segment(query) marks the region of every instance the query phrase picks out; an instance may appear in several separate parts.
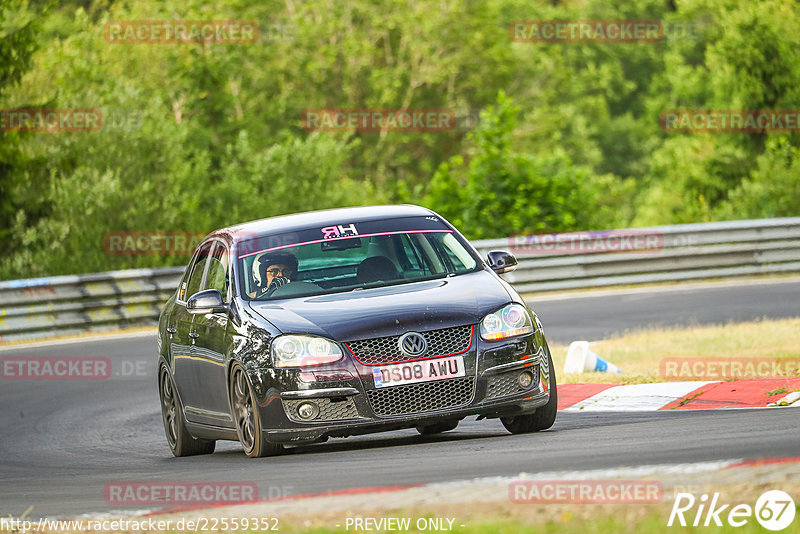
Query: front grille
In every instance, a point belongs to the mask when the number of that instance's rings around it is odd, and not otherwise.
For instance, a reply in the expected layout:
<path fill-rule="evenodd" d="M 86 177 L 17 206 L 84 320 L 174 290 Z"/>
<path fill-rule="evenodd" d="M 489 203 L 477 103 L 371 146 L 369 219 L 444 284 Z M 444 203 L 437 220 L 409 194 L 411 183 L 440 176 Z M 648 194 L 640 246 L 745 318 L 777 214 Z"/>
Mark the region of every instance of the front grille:
<path fill-rule="evenodd" d="M 398 345 L 399 336 L 391 336 L 353 341 L 346 344 L 358 361 L 366 365 L 381 365 L 423 359 L 432 358 L 461 353 L 467 351 L 471 345 L 472 335 L 472 327 L 468 325 L 457 327 L 420 332 L 426 339 L 428 347 L 427 352 L 421 356 L 407 356 L 400 351 Z"/>
<path fill-rule="evenodd" d="M 294 420 L 303 422 L 318 421 L 333 421 L 358 418 L 358 413 L 356 408 L 352 399 L 348 398 L 343 401 L 334 402 L 327 398 L 316 398 L 312 399 L 283 399 L 282 402 L 289 417 Z M 309 420 L 302 419 L 297 412 L 298 406 L 304 402 L 314 402 L 319 407 L 320 411 L 316 418 Z"/>
<path fill-rule="evenodd" d="M 474 393 L 474 378 L 470 377 L 460 378 L 372 389 L 366 391 L 371 406 L 375 414 L 379 416 L 389 416 L 411 414 L 464 406 L 472 400 Z"/>
<path fill-rule="evenodd" d="M 524 389 L 519 385 L 518 376 L 524 371 L 518 370 L 504 373 L 488 377 L 486 399 L 491 399 L 504 397 L 510 395 L 517 394 L 535 387 L 538 385 L 538 366 L 534 366 L 526 369 L 533 374 L 533 380 L 530 386 Z"/>

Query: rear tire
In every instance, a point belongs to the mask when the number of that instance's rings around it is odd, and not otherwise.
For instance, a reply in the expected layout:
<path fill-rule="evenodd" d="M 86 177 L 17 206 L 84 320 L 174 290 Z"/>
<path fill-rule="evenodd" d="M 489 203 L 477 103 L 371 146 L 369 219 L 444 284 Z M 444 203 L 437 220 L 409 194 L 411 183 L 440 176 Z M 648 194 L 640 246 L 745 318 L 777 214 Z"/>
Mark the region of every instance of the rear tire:
<path fill-rule="evenodd" d="M 417 431 L 422 435 L 432 435 L 441 433 L 453 430 L 458 426 L 459 422 L 458 420 L 454 421 L 447 421 L 428 425 L 420 426 L 416 427 Z"/>
<path fill-rule="evenodd" d="M 216 441 L 197 438 L 191 435 L 185 425 L 183 410 L 175 388 L 173 379 L 167 367 L 162 365 L 159 375 L 159 389 L 162 411 L 162 418 L 168 443 L 174 456 L 179 457 L 214 453 Z"/>
<path fill-rule="evenodd" d="M 230 401 L 233 418 L 236 424 L 238 438 L 247 456 L 253 458 L 265 457 L 279 454 L 283 449 L 282 445 L 270 443 L 264 438 L 258 405 L 245 369 L 240 364 L 235 364 L 230 376 Z"/>
<path fill-rule="evenodd" d="M 507 430 L 513 434 L 522 434 L 535 432 L 549 429 L 554 424 L 557 413 L 557 390 L 556 377 L 552 360 L 548 349 L 548 362 L 549 376 L 550 396 L 548 402 L 543 406 L 537 408 L 535 412 L 530 414 L 501 418 L 501 422 Z"/>

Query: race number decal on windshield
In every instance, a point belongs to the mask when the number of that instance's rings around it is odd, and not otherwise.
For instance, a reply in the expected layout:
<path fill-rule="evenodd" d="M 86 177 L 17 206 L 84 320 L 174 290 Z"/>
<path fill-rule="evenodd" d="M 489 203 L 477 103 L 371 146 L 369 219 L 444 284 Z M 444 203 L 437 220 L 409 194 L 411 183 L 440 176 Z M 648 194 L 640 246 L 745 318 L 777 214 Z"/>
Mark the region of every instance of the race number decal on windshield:
<path fill-rule="evenodd" d="M 323 238 L 326 239 L 354 236 L 359 235 L 354 224 L 350 224 L 346 225 L 336 225 L 322 228 Z"/>

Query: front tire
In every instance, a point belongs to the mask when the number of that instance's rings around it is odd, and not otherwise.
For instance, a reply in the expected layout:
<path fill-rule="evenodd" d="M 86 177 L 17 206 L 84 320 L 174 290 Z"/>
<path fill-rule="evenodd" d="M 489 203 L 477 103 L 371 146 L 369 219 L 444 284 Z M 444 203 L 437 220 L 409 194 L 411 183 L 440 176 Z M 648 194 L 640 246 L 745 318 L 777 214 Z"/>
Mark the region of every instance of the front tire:
<path fill-rule="evenodd" d="M 543 406 L 537 408 L 535 412 L 530 414 L 501 418 L 501 422 L 507 430 L 513 434 L 522 434 L 535 432 L 549 429 L 555 422 L 557 411 L 557 390 L 556 377 L 552 360 L 548 349 L 548 364 L 549 374 L 550 396 L 548 402 Z"/>
<path fill-rule="evenodd" d="M 197 438 L 191 435 L 185 425 L 182 407 L 174 386 L 174 382 L 168 368 L 162 365 L 159 375 L 159 389 L 162 411 L 162 418 L 168 443 L 174 456 L 179 457 L 214 453 L 216 441 Z"/>
<path fill-rule="evenodd" d="M 230 388 L 232 415 L 236 424 L 238 438 L 247 457 L 256 458 L 279 454 L 283 448 L 280 444 L 274 444 L 265 440 L 259 412 L 257 402 L 245 369 L 236 363 L 230 376 Z"/>

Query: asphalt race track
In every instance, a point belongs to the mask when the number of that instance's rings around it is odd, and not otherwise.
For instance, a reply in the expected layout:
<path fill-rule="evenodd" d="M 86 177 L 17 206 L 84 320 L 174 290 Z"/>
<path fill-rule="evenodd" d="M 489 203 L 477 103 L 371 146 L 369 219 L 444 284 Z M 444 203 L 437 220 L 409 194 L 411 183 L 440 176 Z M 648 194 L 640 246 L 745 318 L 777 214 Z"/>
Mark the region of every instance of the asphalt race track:
<path fill-rule="evenodd" d="M 215 455 L 182 459 L 173 458 L 165 441 L 157 395 L 153 334 L 3 349 L 0 356 L 106 356 L 112 360 L 112 378 L 95 381 L 0 381 L 0 515 L 18 517 L 33 505 L 29 517 L 61 517 L 120 509 L 104 503 L 104 488 L 107 483 L 141 481 L 255 481 L 262 497 L 362 487 L 435 482 L 542 471 L 607 468 L 616 466 L 795 456 L 799 455 L 800 431 L 794 410 L 741 410 L 640 413 L 561 413 L 552 431 L 519 437 L 508 434 L 498 421 L 464 420 L 455 431 L 435 437 L 421 437 L 413 430 L 334 440 L 324 444 L 295 449 L 279 457 L 252 460 L 245 457 L 237 443 L 219 442 Z M 548 301 L 540 299 L 533 303 L 550 337 L 563 343 L 575 339 L 592 339 L 649 325 L 692 324 L 800 315 L 800 281 L 792 280 L 766 283 L 727 285 L 723 287 L 643 292 Z"/>

